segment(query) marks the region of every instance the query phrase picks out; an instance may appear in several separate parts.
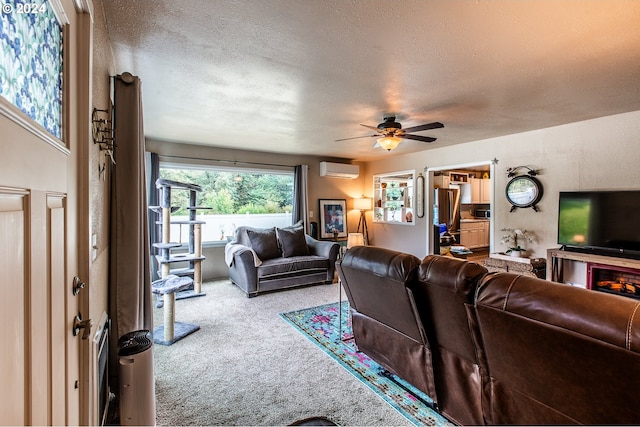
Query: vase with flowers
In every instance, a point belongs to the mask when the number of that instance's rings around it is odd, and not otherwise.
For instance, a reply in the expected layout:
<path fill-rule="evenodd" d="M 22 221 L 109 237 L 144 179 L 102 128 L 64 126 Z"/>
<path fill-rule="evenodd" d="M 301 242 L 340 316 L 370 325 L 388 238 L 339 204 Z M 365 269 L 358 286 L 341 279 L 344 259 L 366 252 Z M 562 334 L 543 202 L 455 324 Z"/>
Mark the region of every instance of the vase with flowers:
<path fill-rule="evenodd" d="M 525 242 L 532 243 L 535 241 L 532 233 L 526 230 L 509 228 L 503 228 L 501 231 L 505 232 L 500 242 L 508 246 L 506 253 L 514 257 L 522 257 L 527 249 L 523 246 Z"/>

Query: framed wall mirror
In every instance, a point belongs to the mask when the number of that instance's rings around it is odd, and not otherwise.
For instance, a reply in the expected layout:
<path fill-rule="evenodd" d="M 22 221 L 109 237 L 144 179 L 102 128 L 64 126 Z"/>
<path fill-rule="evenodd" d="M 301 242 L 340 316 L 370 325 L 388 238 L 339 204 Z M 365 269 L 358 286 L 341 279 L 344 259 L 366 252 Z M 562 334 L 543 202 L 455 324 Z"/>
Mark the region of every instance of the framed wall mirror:
<path fill-rule="evenodd" d="M 416 215 L 419 219 L 424 217 L 424 195 L 425 179 L 423 175 L 419 173 L 416 179 L 416 201 L 415 205 Z"/>
<path fill-rule="evenodd" d="M 410 225 L 415 225 L 415 170 L 404 171 L 373 175 L 373 198 L 374 204 L 373 221 L 376 223 L 384 223 Z"/>

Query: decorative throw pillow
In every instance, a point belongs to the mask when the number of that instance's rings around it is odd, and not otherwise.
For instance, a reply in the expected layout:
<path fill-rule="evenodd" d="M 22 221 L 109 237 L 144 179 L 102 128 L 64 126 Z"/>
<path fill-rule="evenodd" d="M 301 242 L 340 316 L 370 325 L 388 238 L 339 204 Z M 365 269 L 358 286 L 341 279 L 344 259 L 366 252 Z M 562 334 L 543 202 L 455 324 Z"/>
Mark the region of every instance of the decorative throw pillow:
<path fill-rule="evenodd" d="M 281 255 L 276 236 L 275 228 L 271 228 L 267 229 L 247 229 L 247 235 L 251 243 L 251 247 L 256 254 L 261 260 L 266 260 L 282 256 Z"/>
<path fill-rule="evenodd" d="M 284 228 L 277 228 L 278 239 L 282 250 L 283 257 L 304 256 L 309 254 L 309 252 L 305 237 L 304 229 L 301 225 L 297 224 L 293 226 Z"/>

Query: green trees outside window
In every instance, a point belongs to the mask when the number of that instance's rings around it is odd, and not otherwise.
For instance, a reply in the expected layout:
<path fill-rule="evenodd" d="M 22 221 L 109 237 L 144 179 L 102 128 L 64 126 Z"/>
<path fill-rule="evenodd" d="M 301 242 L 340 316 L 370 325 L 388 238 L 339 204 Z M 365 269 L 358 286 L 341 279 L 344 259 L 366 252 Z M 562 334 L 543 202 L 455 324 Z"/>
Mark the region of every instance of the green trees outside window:
<path fill-rule="evenodd" d="M 160 178 L 196 184 L 202 187 L 203 191 L 199 195 L 198 205 L 212 208 L 211 214 L 251 214 L 284 213 L 292 211 L 293 197 L 293 173 L 225 171 L 202 169 L 179 169 L 160 167 Z M 172 196 L 172 205 L 177 206 L 188 206 L 188 192 L 176 191 Z M 186 215 L 187 211 L 182 209 L 174 213 L 178 215 Z"/>

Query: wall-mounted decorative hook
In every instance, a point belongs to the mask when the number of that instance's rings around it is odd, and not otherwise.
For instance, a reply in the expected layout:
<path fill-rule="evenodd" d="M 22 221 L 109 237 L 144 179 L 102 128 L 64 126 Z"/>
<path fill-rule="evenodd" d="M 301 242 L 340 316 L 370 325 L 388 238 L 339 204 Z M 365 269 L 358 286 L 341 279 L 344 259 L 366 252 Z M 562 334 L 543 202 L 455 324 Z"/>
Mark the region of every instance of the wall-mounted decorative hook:
<path fill-rule="evenodd" d="M 99 144 L 100 150 L 104 152 L 104 158 L 110 158 L 111 163 L 115 165 L 113 151 L 115 147 L 111 116 L 111 109 L 106 109 L 106 110 L 94 108 L 92 114 L 92 135 L 94 144 Z M 99 166 L 99 174 L 102 175 L 106 166 L 103 165 Z"/>
<path fill-rule="evenodd" d="M 105 156 L 108 156 L 110 159 L 112 164 L 115 165 L 116 163 L 115 158 L 114 160 L 113 150 L 111 149 L 107 149 L 109 150 L 105 150 Z"/>
<path fill-rule="evenodd" d="M 92 134 L 94 143 L 98 144 L 113 145 L 112 122 L 110 118 L 110 110 L 103 110 L 94 108 L 92 114 Z"/>
<path fill-rule="evenodd" d="M 527 166 L 515 166 L 517 167 L 513 167 L 507 168 L 506 172 L 508 177 L 513 177 L 517 175 L 518 174 L 518 170 L 523 168 L 528 170 L 527 174 L 530 176 L 535 176 L 539 174 L 539 170 L 536 170 L 531 168 Z"/>

